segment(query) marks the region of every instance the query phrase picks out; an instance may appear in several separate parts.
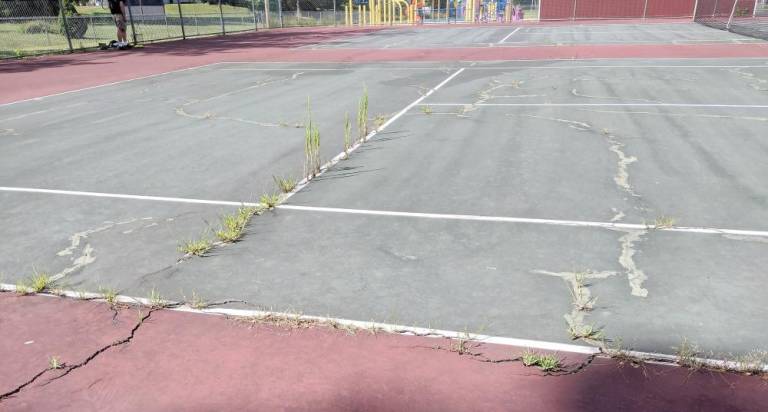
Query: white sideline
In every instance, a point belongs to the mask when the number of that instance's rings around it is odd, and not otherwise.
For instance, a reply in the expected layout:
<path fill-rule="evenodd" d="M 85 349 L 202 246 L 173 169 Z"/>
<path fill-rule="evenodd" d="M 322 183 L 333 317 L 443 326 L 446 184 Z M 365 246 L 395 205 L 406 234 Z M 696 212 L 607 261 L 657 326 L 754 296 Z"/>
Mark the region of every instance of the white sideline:
<path fill-rule="evenodd" d="M 378 330 L 394 334 L 413 336 L 424 335 L 429 338 L 466 339 L 483 343 L 522 348 L 544 350 L 565 353 L 573 353 L 589 355 L 612 354 L 610 350 L 607 352 L 597 347 L 536 340 L 494 336 L 471 333 L 383 323 L 370 321 L 363 321 L 271 311 L 220 308 L 196 309 L 186 305 L 163 309 L 172 311 L 196 314 L 226 316 L 245 318 L 263 318 L 270 316 L 339 325 L 370 330 Z M 614 350 L 617 355 L 628 356 L 649 362 L 670 366 L 677 366 L 678 357 L 673 355 L 653 352 Z M 738 371 L 748 367 L 752 369 L 759 368 L 768 373 L 768 365 L 760 364 L 747 364 L 740 362 L 708 358 L 696 358 L 691 359 L 703 365 L 715 368 L 724 368 Z M 88 292 L 80 292 L 61 290 L 56 294 L 40 292 L 39 296 L 55 298 L 67 297 L 77 299 L 84 299 L 105 302 L 103 294 Z M 126 304 L 137 304 L 148 306 L 158 303 L 146 298 L 133 297 L 122 295 L 116 295 L 115 302 Z M 11 284 L 0 283 L 0 291 L 15 292 L 17 288 Z M 179 303 L 162 299 L 161 304 L 168 305 Z"/>
<path fill-rule="evenodd" d="M 748 105 L 726 104 L 698 104 L 676 103 L 473 103 L 433 103 L 421 104 L 418 106 L 459 106 L 463 107 L 467 106 L 488 107 L 678 107 L 701 108 L 730 108 L 753 109 L 768 109 L 768 105 Z"/>
<path fill-rule="evenodd" d="M 324 207 L 281 204 L 276 209 L 312 212 L 396 217 L 470 221 L 522 224 L 534 224 L 555 226 L 600 228 L 618 230 L 646 230 L 651 229 L 659 231 L 701 234 L 730 235 L 753 237 L 768 237 L 768 231 L 729 229 L 706 227 L 680 227 L 676 226 L 655 229 L 652 225 L 625 223 L 548 219 L 513 217 L 454 214 L 447 214 L 391 211 Z M 0 192 L 10 192 L 33 193 L 94 197 L 166 202 L 228 206 L 261 206 L 259 202 L 244 202 L 151 196 L 74 191 L 15 187 L 0 187 Z M 303 187 L 309 182 L 303 182 Z"/>
<path fill-rule="evenodd" d="M 522 28 L 520 27 L 518 27 L 502 39 L 497 42 L 497 44 L 501 44 L 503 43 L 509 38 L 516 33 Z"/>

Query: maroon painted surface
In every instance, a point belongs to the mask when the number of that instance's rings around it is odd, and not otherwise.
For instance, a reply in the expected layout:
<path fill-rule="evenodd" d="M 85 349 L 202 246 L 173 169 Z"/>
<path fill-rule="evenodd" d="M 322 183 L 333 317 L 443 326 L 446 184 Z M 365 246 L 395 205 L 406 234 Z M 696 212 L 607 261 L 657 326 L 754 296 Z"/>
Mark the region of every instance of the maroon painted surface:
<path fill-rule="evenodd" d="M 661 44 L 633 44 L 447 48 L 417 49 L 303 49 L 295 47 L 334 39 L 340 36 L 358 35 L 378 29 L 341 29 L 326 28 L 282 30 L 154 44 L 128 52 L 96 52 L 35 58 L 0 62 L 0 104 L 105 84 L 113 82 L 214 63 L 230 61 L 326 62 L 423 61 L 558 59 L 618 58 L 689 58 L 768 57 L 768 44 L 693 44 L 683 45 Z M 439 28 L 414 29 L 405 27 L 401 30 L 434 30 Z"/>
<path fill-rule="evenodd" d="M 695 0 L 648 0 L 646 11 L 646 0 L 543 0 L 541 8 L 541 20 L 566 20 L 574 18 L 581 19 L 642 18 L 646 12 L 645 17 L 680 17 L 693 16 Z"/>
<path fill-rule="evenodd" d="M 710 372 L 694 372 L 669 366 L 649 365 L 637 367 L 600 358 L 578 373 L 565 376 L 543 376 L 538 370 L 515 363 L 486 364 L 436 347 L 450 347 L 446 340 L 359 332 L 355 335 L 323 328 L 290 330 L 267 326 L 253 326 L 216 316 L 160 311 L 143 323 L 130 343 L 110 349 L 61 379 L 37 382 L 16 395 L 0 402 L 0 411 L 220 411 L 224 410 L 363 411 L 695 411 L 764 411 L 768 409 L 768 381 L 760 378 Z M 25 368 L 5 366 L 11 358 L 20 365 L 37 364 L 40 356 L 14 347 L 18 332 L 37 342 L 50 342 L 46 350 L 65 354 L 86 339 L 113 340 L 111 313 L 103 304 L 31 296 L 18 299 L 7 293 L 0 294 L 1 319 L 0 356 L 4 384 L 28 379 Z M 494 358 L 518 356 L 522 348 L 484 345 L 473 350 Z M 138 318 L 135 309 L 124 309 L 120 321 L 131 324 Z M 571 357 L 565 361 L 572 365 L 583 358 Z M 67 322 L 68 328 L 59 328 L 55 322 Z"/>

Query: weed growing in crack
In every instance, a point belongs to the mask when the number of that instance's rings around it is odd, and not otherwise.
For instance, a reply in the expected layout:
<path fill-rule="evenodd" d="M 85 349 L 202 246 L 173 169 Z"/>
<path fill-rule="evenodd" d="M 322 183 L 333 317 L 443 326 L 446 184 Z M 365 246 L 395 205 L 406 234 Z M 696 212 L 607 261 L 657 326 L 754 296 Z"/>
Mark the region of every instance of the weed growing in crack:
<path fill-rule="evenodd" d="M 688 341 L 687 337 L 683 339 L 679 347 L 674 348 L 675 350 L 678 362 L 682 366 L 687 367 L 693 370 L 699 370 L 703 365 L 699 359 L 699 350 L 698 346 Z"/>
<path fill-rule="evenodd" d="M 351 137 L 352 130 L 352 126 L 349 117 L 349 113 L 347 112 L 345 113 L 344 128 L 344 148 L 345 158 L 348 158 L 350 150 L 352 146 L 352 135 Z"/>
<path fill-rule="evenodd" d="M 16 282 L 15 287 L 15 292 L 20 295 L 24 295 L 31 294 L 32 292 L 32 288 L 28 286 L 26 282 L 24 280 L 20 280 Z"/>
<path fill-rule="evenodd" d="M 286 178 L 277 176 L 273 176 L 274 181 L 279 190 L 283 193 L 289 193 L 293 191 L 297 186 L 297 182 L 295 179 L 288 177 Z"/>
<path fill-rule="evenodd" d="M 676 222 L 674 218 L 666 216 L 660 216 L 655 219 L 653 227 L 655 229 L 663 229 L 672 228 L 675 224 Z"/>
<path fill-rule="evenodd" d="M 168 303 L 162 295 L 154 288 L 152 288 L 147 298 L 150 308 L 155 309 L 163 308 L 169 305 Z"/>
<path fill-rule="evenodd" d="M 423 105 L 425 106 L 421 106 L 421 110 L 423 114 L 427 115 L 431 115 L 433 112 L 431 107 L 427 105 Z"/>
<path fill-rule="evenodd" d="M 196 240 L 188 240 L 183 242 L 177 249 L 184 254 L 198 256 L 203 256 L 211 249 L 213 245 L 210 239 L 204 238 Z"/>
<path fill-rule="evenodd" d="M 529 367 L 537 367 L 541 370 L 547 372 L 555 371 L 561 369 L 561 360 L 553 355 L 548 355 L 540 354 L 527 348 L 522 354 L 520 358 L 524 366 Z"/>
<path fill-rule="evenodd" d="M 118 293 L 116 289 L 112 288 L 106 288 L 100 287 L 99 292 L 104 300 L 111 306 L 115 306 L 117 303 L 117 297 Z"/>
<path fill-rule="evenodd" d="M 367 87 L 364 87 L 362 96 L 359 102 L 358 107 L 357 119 L 358 131 L 358 137 L 360 141 L 364 140 L 368 133 L 368 92 Z"/>
<path fill-rule="evenodd" d="M 55 370 L 60 369 L 64 367 L 64 364 L 63 364 L 58 356 L 50 356 L 49 359 L 48 365 L 50 370 Z"/>
<path fill-rule="evenodd" d="M 216 235 L 219 240 L 225 243 L 230 243 L 239 240 L 243 235 L 246 227 L 252 217 L 256 214 L 258 214 L 260 209 L 256 207 L 239 207 L 236 213 L 224 215 L 222 218 L 220 229 L 215 232 Z"/>
<path fill-rule="evenodd" d="M 265 194 L 260 197 L 260 203 L 263 205 L 268 209 L 273 209 L 279 204 L 280 200 L 280 198 L 278 194 Z"/>
<path fill-rule="evenodd" d="M 320 161 L 320 131 L 314 123 L 313 124 L 311 107 L 309 98 L 307 98 L 307 102 L 308 122 L 305 128 L 305 158 L 304 173 L 306 178 L 309 179 L 315 177 L 320 171 L 321 166 Z"/>
<path fill-rule="evenodd" d="M 735 369 L 740 372 L 750 375 L 759 375 L 768 373 L 768 351 L 752 351 L 746 354 L 734 357 L 731 361 L 736 365 Z"/>
<path fill-rule="evenodd" d="M 48 288 L 52 284 L 52 280 L 48 274 L 44 272 L 39 273 L 35 271 L 35 274 L 31 278 L 29 282 L 29 286 L 34 293 L 38 293 L 42 292 Z"/>
<path fill-rule="evenodd" d="M 210 304 L 203 298 L 195 292 L 193 290 L 192 295 L 192 299 L 187 302 L 190 307 L 194 309 L 201 310 L 207 308 Z"/>
<path fill-rule="evenodd" d="M 569 325 L 568 332 L 572 340 L 582 339 L 586 340 L 599 341 L 603 339 L 603 334 L 602 330 L 592 325 L 587 324 L 578 326 L 574 325 Z"/>
<path fill-rule="evenodd" d="M 457 338 L 452 340 L 450 348 L 450 351 L 462 355 L 469 353 L 470 349 L 470 344 L 472 340 L 468 332 L 465 332 Z"/>
<path fill-rule="evenodd" d="M 379 115 L 375 116 L 374 121 L 375 129 L 378 130 L 385 124 L 388 119 L 387 115 L 381 114 L 377 114 Z"/>
<path fill-rule="evenodd" d="M 570 290 L 572 298 L 572 303 L 575 309 L 579 311 L 587 312 L 593 309 L 597 299 L 595 298 L 591 298 L 584 282 L 587 273 L 580 272 L 575 274 L 573 283 L 570 286 Z"/>

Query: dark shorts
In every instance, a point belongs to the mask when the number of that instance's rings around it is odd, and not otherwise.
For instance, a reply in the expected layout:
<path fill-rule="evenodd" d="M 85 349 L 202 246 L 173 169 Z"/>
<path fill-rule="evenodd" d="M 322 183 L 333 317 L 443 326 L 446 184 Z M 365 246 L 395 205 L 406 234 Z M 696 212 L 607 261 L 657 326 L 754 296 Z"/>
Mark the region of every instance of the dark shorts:
<path fill-rule="evenodd" d="M 112 15 L 116 28 L 121 31 L 125 31 L 126 29 L 126 21 L 124 15 L 120 14 L 114 14 Z"/>

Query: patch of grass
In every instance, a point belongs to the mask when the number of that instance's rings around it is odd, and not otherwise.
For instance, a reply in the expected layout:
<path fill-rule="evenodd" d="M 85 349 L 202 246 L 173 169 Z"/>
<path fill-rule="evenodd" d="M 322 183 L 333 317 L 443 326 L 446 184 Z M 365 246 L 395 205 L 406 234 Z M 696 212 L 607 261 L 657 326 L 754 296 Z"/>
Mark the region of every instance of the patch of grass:
<path fill-rule="evenodd" d="M 39 273 L 35 272 L 35 273 L 30 280 L 29 285 L 33 292 L 39 293 L 47 289 L 52 283 L 50 276 L 44 272 Z"/>
<path fill-rule="evenodd" d="M 349 113 L 347 112 L 345 113 L 344 128 L 344 149 L 345 157 L 349 157 L 349 151 L 352 146 L 352 139 L 351 135 L 352 131 L 352 126 L 349 117 Z"/>
<path fill-rule="evenodd" d="M 379 130 L 389 118 L 386 115 L 382 114 L 377 114 L 374 119 L 374 123 L 376 130 Z"/>
<path fill-rule="evenodd" d="M 223 242 L 228 243 L 234 242 L 240 239 L 243 235 L 246 227 L 253 215 L 259 213 L 259 208 L 253 207 L 239 207 L 236 213 L 224 215 L 221 221 L 221 228 L 215 232 L 218 239 Z"/>
<path fill-rule="evenodd" d="M 305 163 L 304 167 L 305 177 L 312 178 L 316 176 L 320 171 L 321 166 L 320 159 L 320 131 L 314 123 L 313 124 L 311 107 L 309 98 L 307 98 L 307 102 L 308 122 L 305 128 L 305 145 L 304 149 L 305 153 Z"/>
<path fill-rule="evenodd" d="M 210 239 L 204 238 L 196 240 L 188 240 L 183 242 L 177 249 L 184 254 L 198 256 L 203 256 L 211 249 L 213 245 Z"/>
<path fill-rule="evenodd" d="M 760 375 L 768 373 L 768 351 L 752 351 L 746 354 L 738 356 L 731 360 L 736 364 L 736 370 L 749 375 Z"/>
<path fill-rule="evenodd" d="M 580 272 L 575 274 L 574 281 L 570 286 L 570 290 L 572 298 L 572 303 L 576 310 L 587 312 L 592 310 L 596 302 L 596 298 L 591 298 L 587 290 L 584 281 L 587 273 Z"/>
<path fill-rule="evenodd" d="M 683 339 L 679 347 L 674 348 L 678 363 L 682 366 L 689 368 L 693 370 L 697 370 L 703 367 L 702 362 L 698 359 L 700 354 L 698 346 L 688 341 L 687 337 Z"/>
<path fill-rule="evenodd" d="M 548 355 L 540 354 L 534 351 L 526 349 L 522 354 L 520 358 L 524 366 L 531 367 L 537 367 L 541 370 L 546 372 L 559 370 L 561 367 L 561 360 L 553 355 Z"/>
<path fill-rule="evenodd" d="M 117 303 L 118 290 L 111 288 L 100 287 L 99 292 L 104 300 L 111 306 L 115 306 Z"/>
<path fill-rule="evenodd" d="M 49 358 L 49 364 L 48 362 L 49 369 L 54 370 L 60 369 L 64 367 L 64 364 L 63 364 L 58 356 L 52 356 L 50 357 Z"/>
<path fill-rule="evenodd" d="M 664 229 L 673 227 L 675 225 L 676 221 L 674 218 L 666 216 L 660 216 L 655 219 L 653 228 L 656 229 Z"/>
<path fill-rule="evenodd" d="M 423 105 L 425 106 L 421 106 L 421 110 L 423 114 L 427 115 L 431 115 L 433 112 L 431 107 L 427 105 Z"/>
<path fill-rule="evenodd" d="M 283 193 L 289 193 L 293 191 L 297 186 L 297 182 L 295 179 L 288 177 L 286 178 L 278 176 L 273 176 L 274 181 L 279 190 Z"/>
<path fill-rule="evenodd" d="M 191 308 L 199 310 L 207 308 L 209 306 L 209 302 L 193 291 L 192 294 L 192 299 L 186 302 L 188 303 L 188 304 Z"/>
<path fill-rule="evenodd" d="M 362 96 L 359 102 L 358 107 L 357 119 L 358 131 L 358 137 L 360 141 L 364 140 L 368 133 L 368 92 L 367 87 L 364 87 Z"/>
<path fill-rule="evenodd" d="M 149 306 L 154 309 L 163 308 L 168 306 L 168 303 L 164 297 L 154 288 L 152 288 L 147 298 L 149 302 Z"/>
<path fill-rule="evenodd" d="M 33 293 L 32 292 L 32 288 L 27 285 L 26 281 L 22 280 L 20 280 L 16 282 L 15 287 L 15 292 L 20 295 L 25 295 Z"/>
<path fill-rule="evenodd" d="M 599 341 L 603 339 L 603 332 L 598 328 L 588 324 L 578 326 L 572 325 L 568 327 L 568 332 L 572 340 L 583 339 L 588 340 Z"/>
<path fill-rule="evenodd" d="M 277 194 L 263 194 L 260 198 L 260 203 L 263 205 L 268 209 L 272 209 L 279 204 L 280 200 L 280 196 Z"/>

